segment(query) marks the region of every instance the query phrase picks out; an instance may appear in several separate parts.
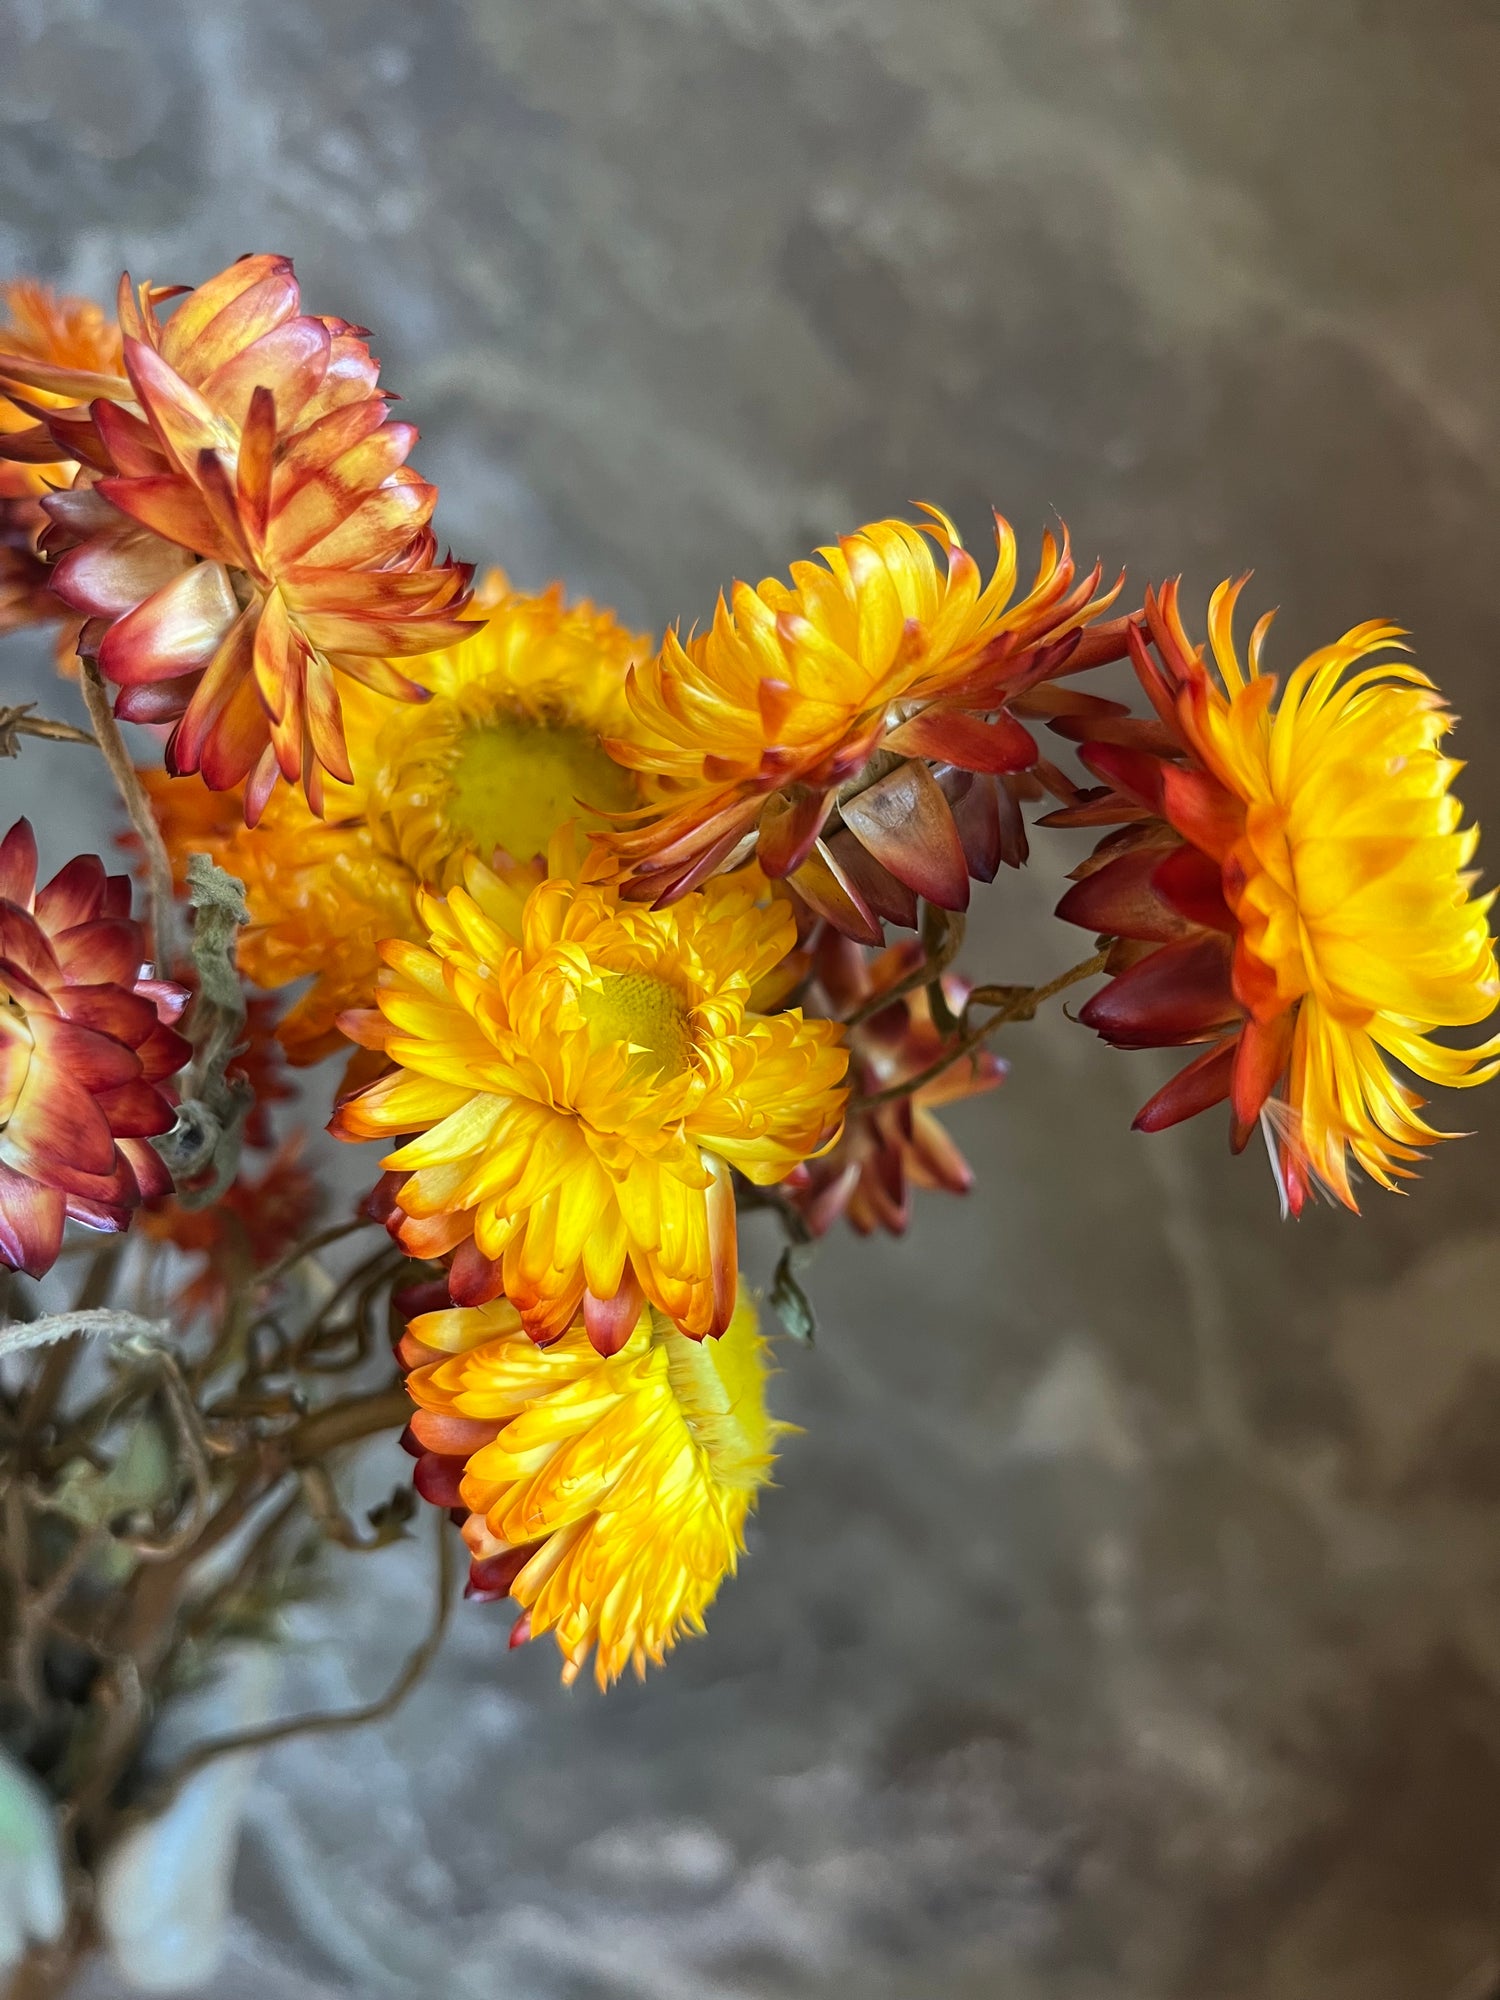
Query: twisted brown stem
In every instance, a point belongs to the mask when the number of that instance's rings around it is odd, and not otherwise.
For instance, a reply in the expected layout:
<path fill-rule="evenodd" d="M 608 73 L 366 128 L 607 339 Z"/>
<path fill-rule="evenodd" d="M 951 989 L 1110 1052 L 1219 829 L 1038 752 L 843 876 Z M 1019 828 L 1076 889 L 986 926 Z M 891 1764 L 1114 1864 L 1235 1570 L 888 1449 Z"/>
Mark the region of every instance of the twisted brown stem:
<path fill-rule="evenodd" d="M 374 1701 L 348 1710 L 303 1715 L 222 1736 L 200 1744 L 171 1770 L 150 1802 L 153 1813 L 164 1810 L 193 1776 L 210 1764 L 232 1755 L 261 1750 L 299 1736 L 352 1730 L 388 1718 L 417 1686 L 441 1646 L 451 1611 L 454 1575 L 453 1553 L 454 1533 L 441 1512 L 435 1514 L 436 1557 L 433 1613 L 429 1628 L 385 1693 Z"/>
<path fill-rule="evenodd" d="M 998 1002 L 995 1012 L 979 1026 L 966 1030 L 932 1064 L 877 1091 L 853 1098 L 847 1110 L 851 1116 L 916 1093 L 946 1073 L 953 1065 L 978 1048 L 996 1030 L 1009 1023 L 1032 1018 L 1042 1004 L 1068 988 L 1105 970 L 1107 953 L 1100 951 L 1044 984 L 1035 987 L 1008 989 L 977 987 L 971 996 L 964 1018 L 975 1003 L 985 1004 L 987 995 L 994 995 Z"/>
<path fill-rule="evenodd" d="M 97 740 L 91 733 L 72 724 L 36 715 L 33 703 L 0 706 L 0 757 L 12 757 L 18 754 L 17 738 L 22 736 L 97 747 Z"/>
<path fill-rule="evenodd" d="M 929 904 L 924 911 L 922 935 L 923 955 L 918 964 L 894 983 L 873 993 L 844 1019 L 845 1029 L 852 1029 L 915 989 L 938 981 L 958 954 L 965 936 L 966 918 L 960 913 L 941 910 Z"/>

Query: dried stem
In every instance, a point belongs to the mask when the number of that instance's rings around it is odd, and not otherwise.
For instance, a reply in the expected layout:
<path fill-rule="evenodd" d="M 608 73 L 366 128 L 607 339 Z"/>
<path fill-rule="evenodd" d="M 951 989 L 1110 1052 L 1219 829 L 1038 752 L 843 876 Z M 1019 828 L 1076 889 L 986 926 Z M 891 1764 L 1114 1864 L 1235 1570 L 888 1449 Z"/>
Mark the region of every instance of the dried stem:
<path fill-rule="evenodd" d="M 844 1019 L 844 1027 L 852 1029 L 908 993 L 939 980 L 958 953 L 964 940 L 966 921 L 961 913 L 943 911 L 929 904 L 924 911 L 922 938 L 924 948 L 922 958 L 914 968 L 893 984 L 873 993 Z"/>
<path fill-rule="evenodd" d="M 411 1415 L 411 1403 L 403 1386 L 396 1383 L 381 1389 L 326 1405 L 303 1418 L 277 1444 L 293 1466 L 311 1463 L 324 1457 L 328 1452 L 405 1424 Z"/>
<path fill-rule="evenodd" d="M 173 891 L 173 874 L 167 851 L 148 799 L 129 754 L 114 714 L 105 682 L 95 662 L 84 657 L 80 663 L 81 685 L 97 742 L 143 850 L 146 865 L 155 963 L 159 973 L 168 977 L 183 961 Z"/>
<path fill-rule="evenodd" d="M 34 1948 L 14 1969 L 5 1991 L 5 2000 L 61 2000 L 74 1982 L 86 1945 L 81 1937 L 69 1937 L 57 1945 Z"/>
<path fill-rule="evenodd" d="M 34 704 L 24 703 L 15 705 L 0 705 L 0 757 L 12 757 L 18 754 L 17 738 L 21 736 L 98 747 L 97 738 L 90 732 L 69 723 L 33 714 Z"/>
<path fill-rule="evenodd" d="M 134 1313 L 105 1308 L 68 1310 L 0 1327 L 0 1357 L 84 1335 L 103 1335 L 113 1339 L 162 1340 L 171 1330 L 165 1321 L 148 1319 Z"/>
<path fill-rule="evenodd" d="M 1042 1004 L 1064 990 L 1105 970 L 1107 953 L 1101 951 L 1040 986 L 1005 990 L 1007 996 L 985 1022 L 965 1032 L 923 1071 L 898 1080 L 876 1092 L 854 1098 L 848 1107 L 851 1116 L 901 1098 L 911 1096 L 943 1075 L 959 1061 L 979 1047 L 996 1030 L 1006 1024 L 1031 1018 Z M 998 994 L 1001 990 L 980 987 L 970 997 L 969 1006 L 983 1001 L 987 992 Z"/>
<path fill-rule="evenodd" d="M 371 1218 L 359 1215 L 353 1219 L 333 1224 L 302 1240 L 280 1258 L 257 1274 L 257 1284 L 264 1291 L 269 1291 L 279 1279 L 300 1263 L 345 1237 L 362 1229 L 374 1226 Z"/>
<path fill-rule="evenodd" d="M 438 1652 L 448 1625 L 453 1593 L 453 1532 L 440 1511 L 435 1518 L 436 1569 L 433 1614 L 430 1627 L 384 1695 L 372 1702 L 349 1710 L 304 1715 L 223 1736 L 198 1745 L 171 1771 L 151 1800 L 151 1811 L 162 1812 L 191 1778 L 209 1764 L 228 1756 L 258 1750 L 303 1735 L 340 1732 L 365 1726 L 390 1717 L 417 1685 Z"/>
<path fill-rule="evenodd" d="M 160 1540 L 134 1539 L 127 1544 L 142 1561 L 160 1562 L 174 1559 L 193 1544 L 212 1510 L 213 1480 L 209 1465 L 209 1449 L 201 1418 L 187 1382 L 173 1354 L 162 1348 L 151 1357 L 160 1375 L 163 1395 L 176 1427 L 191 1486 L 191 1502 L 184 1518 Z"/>

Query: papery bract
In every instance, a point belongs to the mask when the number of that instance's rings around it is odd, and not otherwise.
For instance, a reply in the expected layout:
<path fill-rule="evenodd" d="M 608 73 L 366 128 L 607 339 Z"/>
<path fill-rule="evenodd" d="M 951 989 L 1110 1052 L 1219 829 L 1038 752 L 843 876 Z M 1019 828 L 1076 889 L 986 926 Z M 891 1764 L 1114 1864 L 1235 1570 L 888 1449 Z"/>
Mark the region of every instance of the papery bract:
<path fill-rule="evenodd" d="M 921 527 L 896 519 L 873 524 L 791 567 L 792 582 L 736 583 L 706 632 L 684 640 L 670 631 L 658 655 L 631 675 L 631 736 L 610 746 L 621 762 L 655 779 L 662 795 L 601 840 L 623 869 L 626 895 L 662 906 L 751 851 L 769 877 L 787 878 L 809 907 L 854 938 L 878 944 L 883 921 L 914 924 L 917 897 L 955 911 L 968 906 L 970 875 L 987 880 L 1022 848 L 1017 796 L 1037 793 L 1038 745 L 1016 716 L 1030 690 L 1124 652 L 1123 624 L 1097 625 L 1110 598 L 1096 598 L 1097 573 L 1079 583 L 1067 544 L 1046 537 L 1033 588 L 1013 605 L 1017 548 L 1009 525 L 996 515 L 997 566 L 986 585 L 948 518 L 931 507 Z M 946 574 L 935 563 L 933 545 L 944 551 Z"/>
<path fill-rule="evenodd" d="M 78 469 L 72 462 L 42 464 L 0 457 L 0 632 L 38 624 L 61 624 L 65 629 L 59 648 L 69 650 L 80 620 L 51 588 L 50 569 L 39 544 L 49 525 L 41 500 L 58 485 L 70 482 Z M 32 280 L 22 279 L 0 286 L 0 351 L 63 369 L 122 376 L 121 341 L 117 327 L 92 301 L 64 294 Z M 16 402 L 0 394 L 0 451 L 6 435 L 35 430 L 36 418 Z M 27 388 L 25 399 L 35 410 L 64 405 L 70 400 L 43 389 Z"/>
<path fill-rule="evenodd" d="M 859 1235 L 904 1232 L 910 1220 L 912 1187 L 962 1194 L 973 1186 L 973 1171 L 935 1113 L 939 1107 L 998 1087 L 1007 1067 L 992 1051 L 980 1048 L 960 1056 L 913 1089 L 864 1109 L 852 1108 L 838 1143 L 798 1169 L 788 1183 L 788 1196 L 816 1236 L 822 1236 L 842 1214 Z M 849 1033 L 852 1081 L 859 1094 L 871 1096 L 926 1075 L 952 1043 L 934 1021 L 925 986 L 900 994 L 881 1007 L 878 999 L 924 962 L 919 941 L 903 940 L 870 961 L 862 948 L 832 930 L 817 941 L 814 995 L 836 1016 L 874 1007 Z M 972 988 L 963 976 L 951 971 L 941 979 L 944 1002 L 957 1018 Z"/>

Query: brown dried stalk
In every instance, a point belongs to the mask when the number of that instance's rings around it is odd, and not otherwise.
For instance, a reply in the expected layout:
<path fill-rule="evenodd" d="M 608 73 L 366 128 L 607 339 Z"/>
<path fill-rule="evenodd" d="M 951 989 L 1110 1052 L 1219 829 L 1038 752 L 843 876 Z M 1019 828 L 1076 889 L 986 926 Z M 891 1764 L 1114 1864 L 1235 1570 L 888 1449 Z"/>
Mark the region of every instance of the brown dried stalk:
<path fill-rule="evenodd" d="M 80 661 L 81 687 L 99 748 L 141 845 L 147 869 L 150 922 L 157 971 L 168 977 L 184 963 L 173 889 L 173 875 L 170 860 L 146 794 L 115 718 L 108 690 L 96 662 L 86 658 Z"/>
<path fill-rule="evenodd" d="M 980 986 L 973 991 L 964 1010 L 962 1032 L 932 1064 L 877 1091 L 852 1098 L 847 1110 L 851 1116 L 913 1094 L 947 1073 L 955 1063 L 981 1046 L 992 1033 L 1008 1023 L 1031 1019 L 1042 1004 L 1068 988 L 1105 970 L 1107 954 L 1102 950 L 1040 986 L 1030 987 Z M 995 1004 L 995 1011 L 976 1028 L 966 1027 L 969 1011 L 977 1004 Z M 900 988 L 896 987 L 880 997 L 884 1005 Z"/>
<path fill-rule="evenodd" d="M 447 1629 L 453 1597 L 453 1536 L 441 1512 L 436 1514 L 434 1538 L 436 1556 L 433 1615 L 429 1628 L 385 1693 L 374 1701 L 348 1710 L 297 1716 L 209 1740 L 187 1754 L 150 1795 L 150 1812 L 164 1811 L 188 1781 L 208 1765 L 229 1756 L 262 1749 L 304 1735 L 340 1732 L 360 1728 L 389 1717 L 416 1687 L 439 1650 Z"/>
<path fill-rule="evenodd" d="M 941 910 L 936 906 L 929 905 L 924 907 L 922 933 L 923 957 L 914 968 L 891 985 L 871 995 L 843 1019 L 846 1029 L 853 1029 L 897 1000 L 920 987 L 937 983 L 956 957 L 963 944 L 967 922 L 963 914 Z"/>
<path fill-rule="evenodd" d="M 306 1349 L 325 1374 L 344 1374 L 368 1360 L 377 1305 L 402 1262 L 384 1240 L 306 1317 L 289 1298 L 295 1323 L 283 1341 L 252 1340 L 253 1315 L 274 1289 L 263 1272 L 226 1308 L 225 1323 L 190 1345 L 170 1322 L 110 1309 L 120 1270 L 113 1244 L 92 1258 L 74 1312 L 13 1325 L 26 1342 L 61 1336 L 32 1354 L 16 1348 L 32 1379 L 6 1401 L 0 1439 L 0 1685 L 21 1728 L 14 1747 L 33 1758 L 60 1804 L 70 1882 L 80 1911 L 87 1907 L 89 1865 L 142 1805 L 129 1797 L 152 1719 L 188 1660 L 276 1602 L 277 1554 L 307 1535 L 373 1547 L 401 1533 L 400 1519 L 388 1508 L 367 1539 L 346 1522 L 328 1471 L 332 1456 L 370 1436 L 401 1427 L 410 1411 L 404 1391 L 390 1376 L 309 1411 L 299 1389 Z M 72 1468 L 102 1480 L 124 1461 L 121 1440 L 144 1422 L 169 1449 L 148 1528 L 125 1488 L 118 1515 L 79 1513 L 80 1496 L 59 1483 Z M 435 1628 L 379 1703 L 330 1721 L 338 1729 L 388 1713 L 420 1677 L 441 1635 Z M 350 1222 L 303 1240 L 274 1267 L 283 1279 L 310 1255 L 363 1224 Z M 121 1335 L 109 1352 L 116 1380 L 96 1389 L 87 1339 L 97 1327 Z M 452 1536 L 440 1519 L 445 1616 Z M 229 1569 L 205 1585 L 207 1558 L 231 1549 Z M 235 1368 L 240 1378 L 226 1410 L 213 1405 Z M 323 1718 L 302 1718 L 293 1732 L 323 1725 Z"/>
<path fill-rule="evenodd" d="M 97 740 L 91 733 L 72 724 L 34 714 L 35 704 L 28 702 L 14 705 L 0 705 L 0 758 L 12 758 L 19 754 L 19 740 L 21 736 L 98 747 Z"/>

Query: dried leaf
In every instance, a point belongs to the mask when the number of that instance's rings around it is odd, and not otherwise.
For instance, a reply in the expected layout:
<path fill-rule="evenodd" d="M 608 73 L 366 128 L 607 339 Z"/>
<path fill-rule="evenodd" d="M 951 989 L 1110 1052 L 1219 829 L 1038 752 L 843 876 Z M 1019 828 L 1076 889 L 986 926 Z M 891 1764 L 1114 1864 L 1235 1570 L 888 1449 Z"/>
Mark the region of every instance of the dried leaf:
<path fill-rule="evenodd" d="M 809 1264 L 815 1245 L 790 1243 L 783 1251 L 777 1265 L 768 1299 L 788 1336 L 804 1344 L 812 1345 L 816 1335 L 816 1319 L 814 1310 L 797 1276 L 798 1268 Z"/>
<path fill-rule="evenodd" d="M 79 1335 L 104 1337 L 113 1340 L 162 1341 L 171 1331 L 165 1321 L 151 1320 L 133 1313 L 104 1308 L 60 1312 L 0 1327 L 0 1358 Z"/>
<path fill-rule="evenodd" d="M 243 884 L 203 854 L 194 854 L 188 861 L 187 882 L 194 919 L 191 953 L 197 976 L 197 991 L 185 1030 L 194 1047 L 194 1057 L 184 1076 L 183 1095 L 174 1129 L 156 1143 L 177 1185 L 179 1199 L 186 1208 L 203 1207 L 220 1198 L 238 1170 L 242 1124 L 254 1097 L 244 1077 L 228 1078 L 225 1069 L 243 1045 L 246 1014 L 245 997 L 235 963 L 238 930 L 249 921 Z"/>

